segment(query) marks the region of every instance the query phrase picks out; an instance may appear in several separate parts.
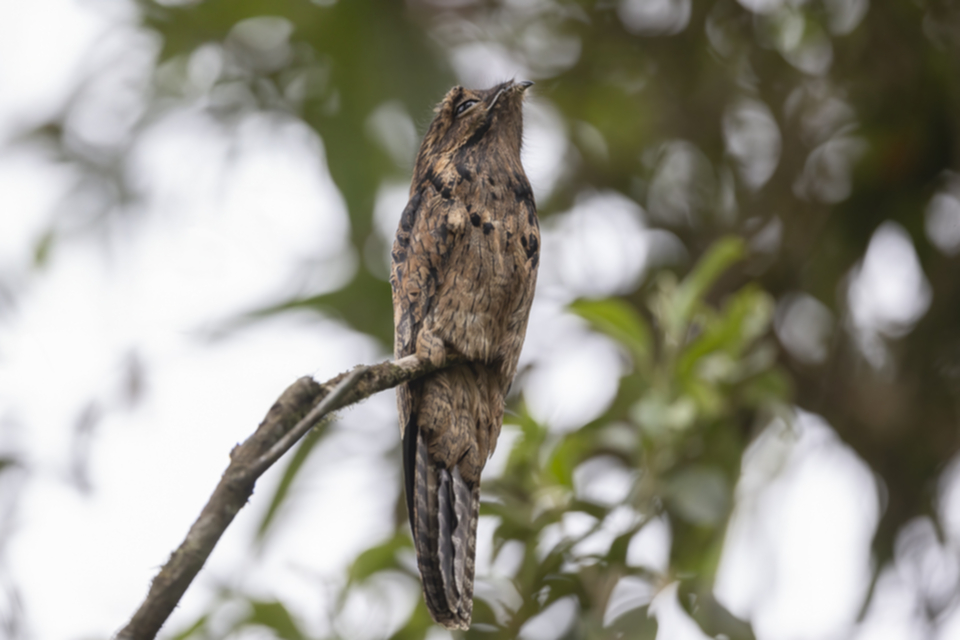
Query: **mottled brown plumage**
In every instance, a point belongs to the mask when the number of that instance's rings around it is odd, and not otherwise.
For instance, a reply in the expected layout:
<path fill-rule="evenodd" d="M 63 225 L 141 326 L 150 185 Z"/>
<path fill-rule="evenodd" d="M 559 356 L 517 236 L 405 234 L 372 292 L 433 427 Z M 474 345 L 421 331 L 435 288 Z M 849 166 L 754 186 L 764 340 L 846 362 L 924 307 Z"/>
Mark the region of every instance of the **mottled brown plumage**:
<path fill-rule="evenodd" d="M 395 358 L 416 354 L 440 365 L 448 353 L 462 354 L 468 360 L 397 388 L 398 404 L 403 441 L 405 486 L 409 514 L 427 606 L 436 621 L 448 628 L 468 629 L 471 620 L 480 475 L 500 432 L 506 395 L 515 374 L 535 287 L 540 239 L 533 194 L 520 162 L 523 93 L 531 83 L 508 82 L 482 92 L 454 87 L 440 104 L 419 150 L 410 193 L 393 246 L 391 278 L 395 321 Z"/>

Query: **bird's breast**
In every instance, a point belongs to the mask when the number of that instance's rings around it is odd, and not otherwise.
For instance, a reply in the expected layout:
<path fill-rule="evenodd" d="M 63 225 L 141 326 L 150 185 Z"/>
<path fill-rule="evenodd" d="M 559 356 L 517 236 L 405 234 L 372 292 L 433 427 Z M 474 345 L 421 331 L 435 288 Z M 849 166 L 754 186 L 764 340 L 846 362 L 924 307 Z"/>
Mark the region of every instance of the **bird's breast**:
<path fill-rule="evenodd" d="M 531 261 L 528 250 L 531 234 L 537 234 L 536 229 L 531 230 L 519 207 L 513 205 L 506 214 L 503 207 L 471 207 L 465 205 L 462 210 L 465 221 L 460 241 L 452 244 L 447 268 L 440 282 L 433 311 L 433 325 L 446 342 L 470 358 L 488 362 L 499 358 L 513 328 L 516 311 L 525 304 L 528 309 L 536 273 L 536 264 Z"/>

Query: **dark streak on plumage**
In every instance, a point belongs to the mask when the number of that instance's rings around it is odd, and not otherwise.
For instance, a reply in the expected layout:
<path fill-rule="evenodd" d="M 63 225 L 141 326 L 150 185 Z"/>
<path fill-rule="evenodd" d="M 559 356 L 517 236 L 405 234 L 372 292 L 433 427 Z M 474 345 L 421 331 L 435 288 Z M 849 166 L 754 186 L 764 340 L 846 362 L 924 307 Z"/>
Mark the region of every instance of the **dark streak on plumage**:
<path fill-rule="evenodd" d="M 427 171 L 425 176 L 425 180 L 431 184 L 437 192 L 441 191 L 444 186 L 442 179 L 434 173 L 432 168 Z"/>
<path fill-rule="evenodd" d="M 526 248 L 526 254 L 528 259 L 532 257 L 537 253 L 538 249 L 538 239 L 536 235 L 531 234 L 529 238 L 529 243 L 523 243 Z"/>
<path fill-rule="evenodd" d="M 471 171 L 464 165 L 462 159 L 456 162 L 455 165 L 456 170 L 462 180 L 471 181 L 473 180 L 473 175 Z"/>
<path fill-rule="evenodd" d="M 525 203 L 532 201 L 532 192 L 528 183 L 518 181 L 511 184 L 517 202 Z"/>
<path fill-rule="evenodd" d="M 419 191 L 417 191 L 408 203 L 401 216 L 400 227 L 402 231 L 409 233 L 411 230 L 415 221 L 417 213 L 419 209 L 421 200 L 421 195 Z"/>
<path fill-rule="evenodd" d="M 408 496 L 407 503 L 408 513 L 411 523 L 413 520 L 413 501 L 408 497 L 413 495 L 413 491 L 414 473 L 407 473 L 408 469 L 412 471 L 415 461 L 416 444 L 418 437 L 418 430 L 416 418 L 416 412 L 410 414 L 406 422 L 403 426 L 402 437 L 402 453 L 404 472 L 404 481 L 405 495 Z"/>
<path fill-rule="evenodd" d="M 472 147 L 482 140 L 489 130 L 492 124 L 493 116 L 493 112 L 491 112 L 489 116 L 487 116 L 480 126 L 463 145 L 461 152 Z"/>
<path fill-rule="evenodd" d="M 532 198 L 524 203 L 527 209 L 527 217 L 528 225 L 535 227 L 539 230 L 539 224 L 538 219 L 536 215 L 536 208 L 533 199 Z"/>

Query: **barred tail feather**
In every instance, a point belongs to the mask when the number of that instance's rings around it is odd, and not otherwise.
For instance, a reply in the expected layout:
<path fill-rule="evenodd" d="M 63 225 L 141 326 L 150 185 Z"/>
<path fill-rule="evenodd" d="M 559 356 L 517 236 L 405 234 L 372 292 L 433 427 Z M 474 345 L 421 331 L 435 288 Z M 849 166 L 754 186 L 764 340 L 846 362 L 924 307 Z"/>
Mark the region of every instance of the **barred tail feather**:
<path fill-rule="evenodd" d="M 427 607 L 436 622 L 449 629 L 469 629 L 471 619 L 475 564 L 476 536 L 479 507 L 479 486 L 473 486 L 462 478 L 459 470 L 455 465 L 451 471 L 436 462 L 430 456 L 424 436 L 415 425 L 416 419 L 413 415 L 404 436 L 404 461 L 405 483 L 408 508 Z"/>

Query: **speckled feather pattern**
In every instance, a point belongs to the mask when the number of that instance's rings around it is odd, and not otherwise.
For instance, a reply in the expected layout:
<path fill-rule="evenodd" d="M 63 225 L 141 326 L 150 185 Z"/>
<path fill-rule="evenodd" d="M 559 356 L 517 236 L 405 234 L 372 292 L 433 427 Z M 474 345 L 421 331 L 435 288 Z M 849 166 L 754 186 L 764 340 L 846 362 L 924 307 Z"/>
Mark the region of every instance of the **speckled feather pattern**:
<path fill-rule="evenodd" d="M 436 621 L 448 628 L 468 629 L 471 620 L 480 474 L 495 446 L 502 422 L 505 396 L 515 375 L 533 296 L 539 259 L 540 236 L 533 195 L 520 161 L 523 93 L 529 83 L 508 82 L 481 92 L 454 87 L 440 104 L 418 154 L 408 205 L 403 212 L 393 249 L 391 277 L 395 325 L 395 358 L 416 354 L 440 364 L 449 352 L 463 355 L 468 360 L 397 388 L 398 404 L 404 447 L 404 474 L 408 508 L 427 606 Z"/>

